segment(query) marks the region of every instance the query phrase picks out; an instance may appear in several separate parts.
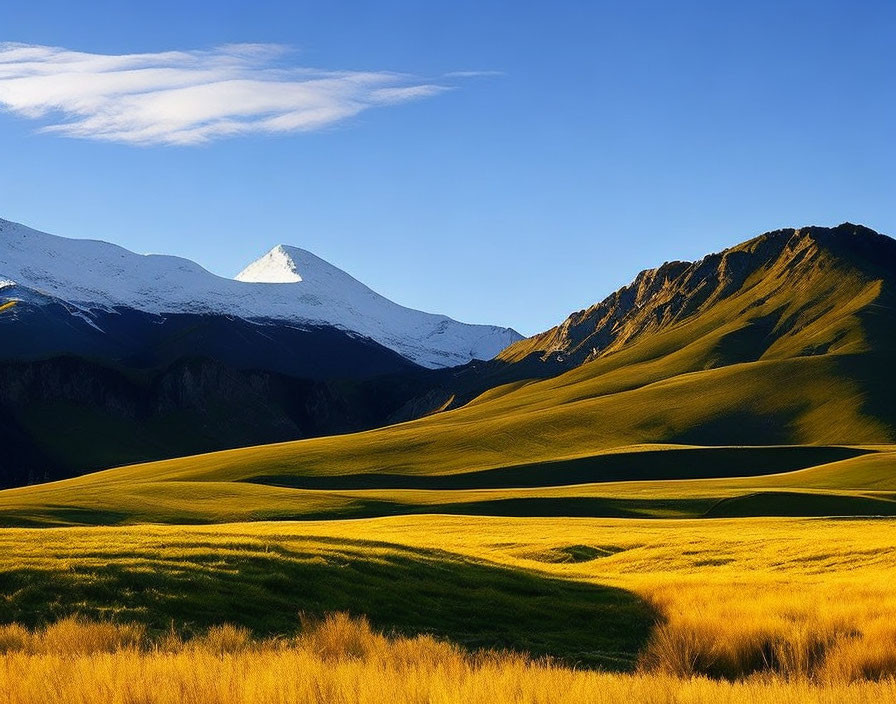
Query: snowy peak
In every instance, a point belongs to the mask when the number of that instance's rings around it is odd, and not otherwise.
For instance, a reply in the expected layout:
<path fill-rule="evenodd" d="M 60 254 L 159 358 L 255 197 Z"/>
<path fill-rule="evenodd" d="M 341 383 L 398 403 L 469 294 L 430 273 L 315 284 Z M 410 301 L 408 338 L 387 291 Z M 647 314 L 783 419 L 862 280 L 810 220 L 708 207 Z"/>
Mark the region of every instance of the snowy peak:
<path fill-rule="evenodd" d="M 301 282 L 303 278 L 300 272 L 303 268 L 300 263 L 302 256 L 311 254 L 294 247 L 290 247 L 281 244 L 276 246 L 266 254 L 246 267 L 234 278 L 238 281 L 260 283 L 292 283 Z"/>
<path fill-rule="evenodd" d="M 244 283 L 269 283 L 273 284 L 294 283 L 303 283 L 303 292 L 314 293 L 345 291 L 355 289 L 368 293 L 372 293 L 369 289 L 345 272 L 310 252 L 294 246 L 279 244 L 266 254 L 243 269 L 234 279 Z"/>

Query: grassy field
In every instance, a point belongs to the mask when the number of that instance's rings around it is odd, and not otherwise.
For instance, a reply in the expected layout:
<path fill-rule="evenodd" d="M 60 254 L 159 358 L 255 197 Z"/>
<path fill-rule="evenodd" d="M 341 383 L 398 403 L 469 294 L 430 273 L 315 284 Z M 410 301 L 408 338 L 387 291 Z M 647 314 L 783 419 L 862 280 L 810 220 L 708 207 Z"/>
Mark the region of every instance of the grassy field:
<path fill-rule="evenodd" d="M 891 585 L 896 563 L 896 518 L 730 518 L 763 512 L 790 515 L 896 514 L 896 448 L 887 445 L 705 448 L 662 445 L 632 447 L 514 467 L 423 474 L 361 473 L 338 476 L 271 471 L 270 456 L 284 445 L 113 470 L 81 478 L 0 493 L 0 519 L 8 525 L 59 526 L 0 530 L 0 621 L 41 628 L 75 614 L 102 622 L 142 624 L 151 638 L 195 639 L 225 623 L 247 628 L 253 638 L 278 638 L 278 645 L 252 644 L 226 654 L 196 649 L 65 655 L 10 651 L 0 657 L 0 679 L 21 702 L 32 700 L 41 683 L 51 681 L 61 701 L 373 701 L 385 692 L 398 701 L 782 702 L 845 702 L 892 698 L 896 684 L 896 600 Z M 293 642 L 302 615 L 318 618 L 334 611 L 365 618 L 391 637 L 336 662 Z M 374 488 L 341 488 L 332 482 L 370 482 Z M 622 471 L 635 473 L 642 481 L 613 481 Z M 364 515 L 392 515 L 377 519 L 333 520 Z M 222 459 L 237 473 L 220 475 Z M 508 476 L 529 486 L 505 486 Z M 476 656 L 484 648 L 505 654 Z"/>
<path fill-rule="evenodd" d="M 436 634 L 471 647 L 508 647 L 540 654 L 555 654 L 577 660 L 630 667 L 647 636 L 655 615 L 643 600 L 622 589 L 539 575 L 433 547 L 417 547 L 377 540 L 375 536 L 323 534 L 302 529 L 298 524 L 261 524 L 249 526 L 233 525 L 200 532 L 194 528 L 70 529 L 27 532 L 12 529 L 0 533 L 4 556 L 0 560 L 0 621 L 35 625 L 73 614 L 141 622 L 159 632 L 176 623 L 188 633 L 226 622 L 238 622 L 260 635 L 287 634 L 296 628 L 298 613 L 317 614 L 335 610 L 367 615 L 377 627 Z"/>
<path fill-rule="evenodd" d="M 0 622 L 43 629 L 74 615 L 104 624 L 138 624 L 152 643 L 181 643 L 183 648 L 161 652 L 156 645 L 109 653 L 0 652 L 0 685 L 10 702 L 29 701 L 50 680 L 56 701 L 106 702 L 373 701 L 386 692 L 397 701 L 772 702 L 856 702 L 896 695 L 896 599 L 891 588 L 896 562 L 896 517 L 896 478 L 893 446 L 693 447 L 639 446 L 513 468 L 439 474 L 271 475 L 268 447 L 242 451 L 262 457 L 257 468 L 223 482 L 208 468 L 220 466 L 221 454 L 168 463 L 121 468 L 76 479 L 0 493 L 0 519 L 8 525 L 65 525 L 0 530 Z M 301 644 L 300 617 L 321 618 L 336 611 L 367 620 L 388 639 L 360 630 L 379 645 L 329 659 Z M 198 647 L 227 623 L 247 629 L 234 653 Z M 789 515 L 872 514 L 877 518 L 731 518 L 762 512 Z M 373 519 L 335 520 L 342 516 L 405 514 Z M 622 472 L 635 473 L 641 481 L 611 481 Z M 333 481 L 376 487 L 340 489 Z M 504 486 L 509 476 L 529 487 Z M 278 486 L 303 482 L 325 488 Z"/>
<path fill-rule="evenodd" d="M 295 633 L 299 611 L 314 616 L 337 610 L 369 617 L 374 626 L 406 635 L 431 634 L 470 648 L 509 649 L 622 672 L 637 667 L 666 675 L 741 678 L 764 672 L 794 678 L 850 680 L 896 675 L 896 600 L 890 584 L 896 561 L 896 520 L 767 519 L 705 520 L 521 519 L 445 516 L 419 516 L 354 521 L 6 530 L 0 533 L 0 573 L 3 577 L 0 621 L 39 625 L 74 614 L 122 622 L 140 622 L 160 634 L 173 624 L 187 636 L 224 622 L 244 625 L 260 637 Z"/>

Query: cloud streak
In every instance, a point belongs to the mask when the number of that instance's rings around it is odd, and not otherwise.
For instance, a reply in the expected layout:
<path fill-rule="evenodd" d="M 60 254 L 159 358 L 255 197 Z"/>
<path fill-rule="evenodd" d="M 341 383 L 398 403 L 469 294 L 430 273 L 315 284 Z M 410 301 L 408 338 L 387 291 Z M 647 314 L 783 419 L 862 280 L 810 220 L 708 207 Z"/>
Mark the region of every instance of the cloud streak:
<path fill-rule="evenodd" d="M 41 131 L 73 137 L 141 145 L 194 145 L 237 135 L 304 132 L 324 128 L 369 109 L 430 97 L 449 88 L 402 73 L 322 70 L 289 65 L 290 51 L 280 45 L 258 44 L 225 45 L 208 51 L 182 51 L 121 55 L 93 54 L 46 46 L 0 43 L 0 109 L 26 118 L 44 121 Z"/>

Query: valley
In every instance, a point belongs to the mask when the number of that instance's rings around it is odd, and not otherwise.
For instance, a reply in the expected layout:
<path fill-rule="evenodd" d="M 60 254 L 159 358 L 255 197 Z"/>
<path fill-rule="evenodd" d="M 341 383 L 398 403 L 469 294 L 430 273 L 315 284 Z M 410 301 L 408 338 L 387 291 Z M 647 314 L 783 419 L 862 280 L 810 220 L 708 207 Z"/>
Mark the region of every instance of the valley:
<path fill-rule="evenodd" d="M 896 242 L 858 225 L 771 232 L 700 261 L 667 263 L 543 334 L 509 344 L 496 358 L 430 370 L 384 346 L 333 327 L 268 330 L 246 321 L 169 314 L 144 349 L 149 363 L 73 356 L 9 361 L 0 371 L 0 390 L 20 423 L 48 440 L 28 447 L 17 428 L 6 427 L 4 440 L 39 466 L 43 457 L 76 457 L 112 468 L 1 491 L 0 623 L 16 624 L 18 638 L 37 643 L 46 624 L 73 629 L 139 628 L 148 641 L 126 652 L 112 647 L 108 668 L 154 667 L 166 627 L 174 656 L 189 659 L 228 630 L 233 657 L 318 657 L 300 644 L 333 627 L 339 663 L 365 669 L 400 648 L 399 670 L 425 651 L 429 668 L 454 667 L 474 680 L 482 667 L 531 674 L 544 702 L 600 683 L 613 703 L 633 694 L 653 702 L 676 690 L 687 701 L 738 701 L 749 690 L 756 701 L 849 700 L 879 687 L 886 697 L 896 672 L 889 582 L 896 539 L 896 405 L 892 401 L 896 339 Z M 299 269 L 286 250 L 273 252 L 248 275 L 301 286 Z M 156 313 L 92 312 L 105 330 Z M 314 364 L 352 364 L 352 354 L 369 365 L 348 378 Z M 208 352 L 203 359 L 184 360 L 168 331 L 184 331 L 183 345 Z M 10 645 L 0 670 L 24 656 Z M 388 686 L 405 687 L 404 675 L 391 673 Z M 303 345 L 302 358 L 276 351 Z M 142 453 L 166 458 L 128 464 Z M 207 697 L 215 684 L 192 684 Z M 13 473 L 26 465 L 7 454 Z M 82 667 L 97 666 L 89 652 Z"/>

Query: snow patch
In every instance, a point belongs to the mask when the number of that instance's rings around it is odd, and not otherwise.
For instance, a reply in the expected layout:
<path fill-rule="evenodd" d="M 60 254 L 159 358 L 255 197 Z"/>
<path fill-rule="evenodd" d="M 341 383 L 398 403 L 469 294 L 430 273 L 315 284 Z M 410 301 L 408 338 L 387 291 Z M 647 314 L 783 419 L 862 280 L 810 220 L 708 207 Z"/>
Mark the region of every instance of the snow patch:
<path fill-rule="evenodd" d="M 92 318 L 88 315 L 82 311 L 79 310 L 72 313 L 72 315 L 81 319 L 89 325 L 99 331 L 104 333 L 105 331 L 100 328 Z"/>

